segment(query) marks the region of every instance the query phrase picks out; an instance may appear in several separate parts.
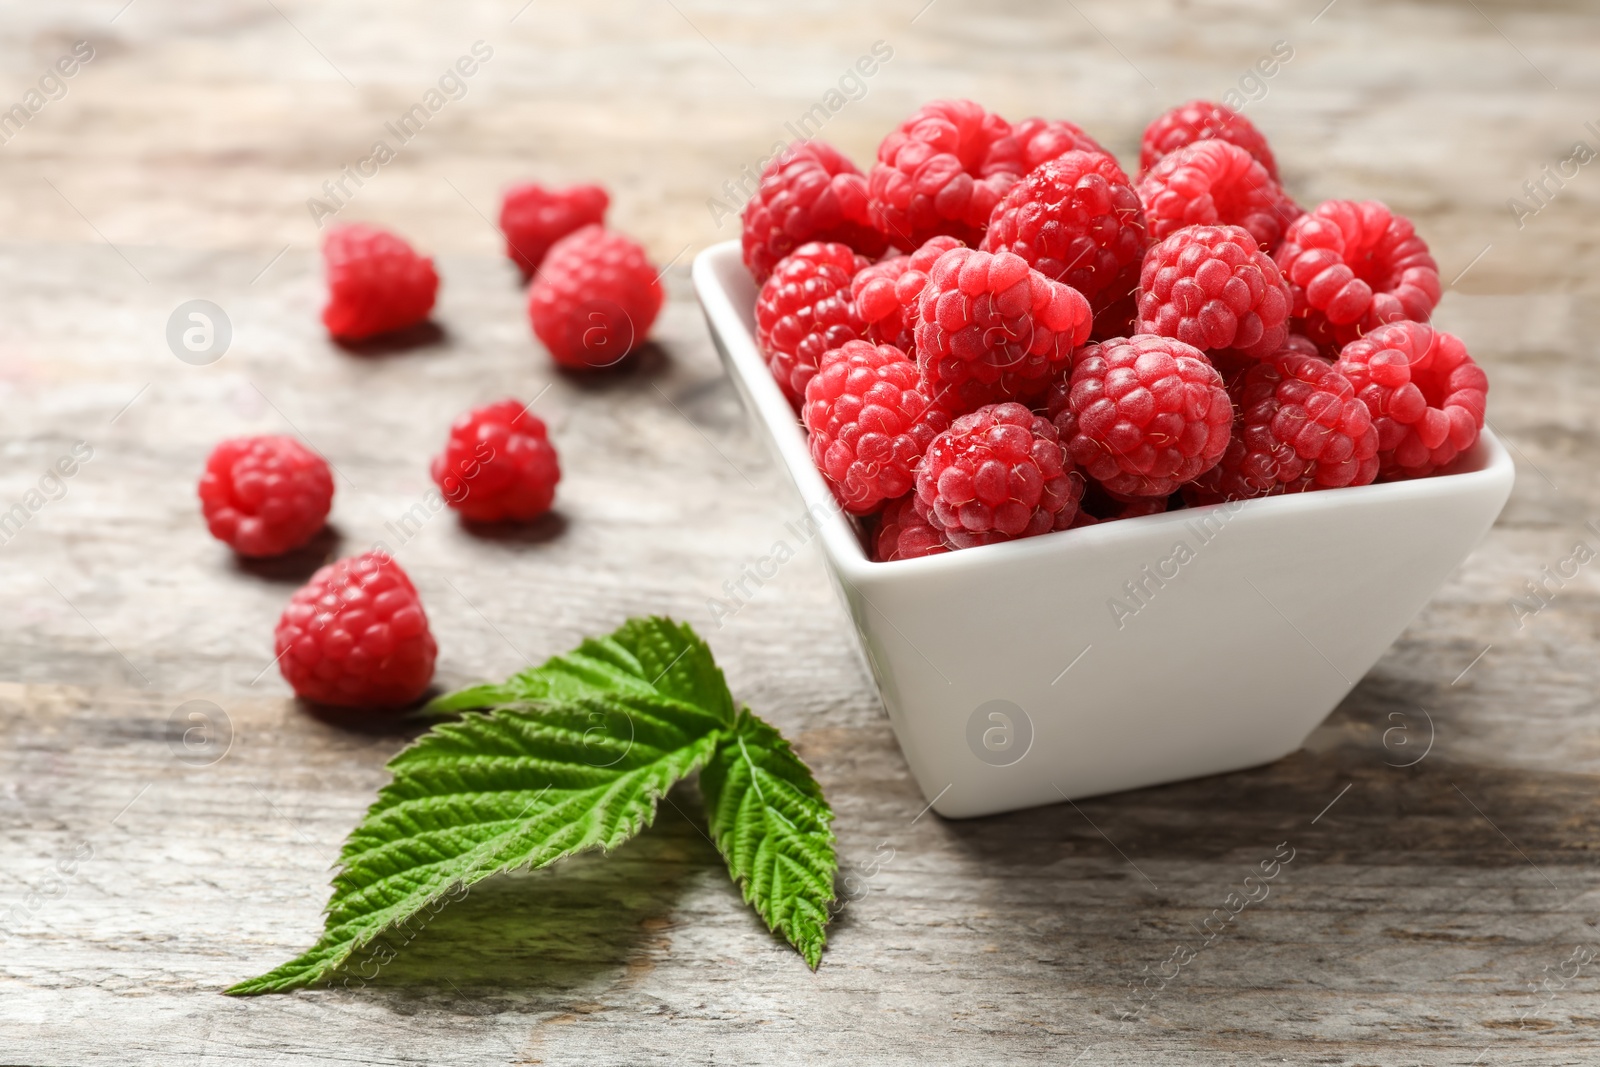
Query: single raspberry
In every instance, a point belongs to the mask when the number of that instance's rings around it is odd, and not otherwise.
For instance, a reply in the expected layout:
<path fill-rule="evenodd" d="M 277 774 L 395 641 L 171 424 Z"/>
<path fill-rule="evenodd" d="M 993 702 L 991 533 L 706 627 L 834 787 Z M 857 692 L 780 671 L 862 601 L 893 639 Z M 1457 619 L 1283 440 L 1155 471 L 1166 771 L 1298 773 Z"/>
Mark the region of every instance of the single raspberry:
<path fill-rule="evenodd" d="M 1290 285 L 1294 301 L 1293 314 L 1305 320 L 1305 332 L 1320 344 L 1340 347 L 1383 324 L 1401 320 L 1426 323 L 1442 292 L 1436 263 L 1409 220 L 1376 201 L 1326 201 L 1291 225 L 1274 257 Z"/>
<path fill-rule="evenodd" d="M 888 257 L 857 272 L 851 281 L 851 297 L 857 315 L 865 326 L 864 337 L 876 344 L 891 344 L 909 354 L 914 351 L 914 331 L 917 299 L 926 280 L 928 272 L 943 252 L 963 245 L 958 239 L 948 236 L 937 236 L 928 240 L 914 253 Z"/>
<path fill-rule="evenodd" d="M 1089 345 L 1075 355 L 1067 389 L 1053 389 L 1047 408 L 1073 461 L 1116 498 L 1165 497 L 1215 464 L 1222 456 L 1229 441 L 1233 410 L 1220 375 L 1201 351 L 1175 339 L 1152 335 L 1137 335 Z"/>
<path fill-rule="evenodd" d="M 1291 300 L 1289 288 L 1272 258 L 1259 250 L 1252 235 L 1238 226 L 1193 226 L 1177 230 L 1153 247 L 1144 259 L 1140 277 L 1137 332 L 1172 337 L 1201 350 L 1232 348 L 1253 359 L 1270 355 L 1282 347 L 1287 336 Z"/>
<path fill-rule="evenodd" d="M 994 142 L 990 148 L 982 169 L 988 174 L 1008 172 L 1024 176 L 1046 162 L 1058 158 L 1070 151 L 1083 151 L 1109 154 L 1101 145 L 1076 125 L 1064 120 L 1048 120 L 1036 117 L 1023 120 L 1013 125 L 1009 135 Z"/>
<path fill-rule="evenodd" d="M 917 496 L 913 493 L 891 503 L 884 509 L 874 540 L 874 559 L 882 563 L 948 552 L 949 548 L 940 532 L 919 515 L 916 508 Z"/>
<path fill-rule="evenodd" d="M 581 228 L 558 241 L 548 252 L 529 290 L 529 312 L 533 329 L 558 365 L 573 368 L 596 368 L 614 365 L 645 340 L 663 302 L 663 291 L 655 268 L 650 263 L 643 248 L 628 237 L 592 224 Z"/>
<path fill-rule="evenodd" d="M 211 535 L 229 544 L 238 554 L 249 557 L 276 556 L 305 545 L 324 527 L 335 488 L 327 461 L 287 436 L 260 436 L 224 440 L 211 451 L 197 489 Z"/>
<path fill-rule="evenodd" d="M 801 245 L 813 241 L 842 243 L 871 258 L 883 253 L 887 240 L 872 224 L 868 209 L 866 179 L 850 160 L 823 141 L 801 141 L 784 151 L 764 168 L 756 194 L 743 208 L 742 246 L 744 262 L 759 285 L 769 277 L 778 263 Z"/>
<path fill-rule="evenodd" d="M 1141 141 L 1140 174 L 1146 174 L 1163 157 L 1197 141 L 1212 139 L 1225 141 L 1245 150 L 1260 163 L 1270 177 L 1278 179 L 1276 162 L 1264 136 L 1248 119 L 1224 105 L 1200 100 L 1195 100 L 1173 108 L 1159 116 L 1146 127 Z"/>
<path fill-rule="evenodd" d="M 585 226 L 603 224 L 610 197 L 601 186 L 590 184 L 575 185 L 563 188 L 545 186 L 538 183 L 524 183 L 511 186 L 504 194 L 499 220 L 500 229 L 506 241 L 506 253 L 528 277 L 535 272 L 551 247 L 560 239 Z"/>
<path fill-rule="evenodd" d="M 406 241 L 391 232 L 365 225 L 353 224 L 333 228 L 325 239 L 323 250 L 330 296 L 321 317 L 331 336 L 340 340 L 356 341 L 409 327 L 426 320 L 433 306 L 439 282 L 431 259 L 418 255 Z"/>
<path fill-rule="evenodd" d="M 852 277 L 869 263 L 845 244 L 813 242 L 802 246 L 780 263 L 761 288 L 757 298 L 755 316 L 759 344 L 780 387 L 797 411 L 803 402 L 808 381 L 815 374 L 823 353 L 862 336 L 864 325 L 857 316 L 850 295 Z"/>
<path fill-rule="evenodd" d="M 506 399 L 474 409 L 455 419 L 443 452 L 432 460 L 430 474 L 447 502 L 467 519 L 483 522 L 530 521 L 549 511 L 560 476 L 558 456 L 548 437 L 546 424 L 515 399 Z"/>
<path fill-rule="evenodd" d="M 1379 475 L 1386 480 L 1420 477 L 1434 472 L 1474 445 L 1484 424 L 1488 379 L 1457 337 L 1416 322 L 1402 321 L 1382 326 L 1343 347 L 1335 367 L 1346 376 L 1369 411 L 1378 436 Z"/>
<path fill-rule="evenodd" d="M 817 374 L 808 381 L 803 415 L 813 460 L 831 483 L 847 512 L 868 515 L 884 502 L 907 494 L 913 487 L 915 470 L 933 437 L 948 427 L 951 415 L 919 392 L 917 366 L 900 349 L 887 345 L 878 346 L 856 339 L 824 354 Z"/>
<path fill-rule="evenodd" d="M 420 698 L 432 677 L 437 649 L 417 592 L 397 562 L 380 549 L 322 567 L 292 596 L 275 629 L 275 647 L 281 672 L 299 697 L 334 706 L 375 710 L 400 708 Z"/>
<path fill-rule="evenodd" d="M 875 226 L 901 249 L 915 248 L 937 234 L 949 234 L 976 246 L 994 208 L 1009 187 L 1026 172 L 1015 146 L 991 163 L 988 158 L 993 145 L 1012 134 L 1010 123 L 968 100 L 939 100 L 926 104 L 906 120 L 879 145 L 877 161 L 868 176 L 871 217 Z"/>
<path fill-rule="evenodd" d="M 1105 153 L 1074 150 L 1042 164 L 1013 186 L 992 214 L 980 249 L 987 252 L 1013 252 L 1048 278 L 1065 283 L 1083 294 L 1097 313 L 1135 289 L 1148 240 L 1140 199 L 1115 159 Z"/>
<path fill-rule="evenodd" d="M 933 440 L 916 475 L 917 512 L 955 548 L 965 548 L 1069 528 L 1075 518 L 1085 483 L 1068 458 L 1053 424 L 1022 405 L 1010 402 L 988 405 L 961 417 Z"/>
<path fill-rule="evenodd" d="M 1193 505 L 1315 490 L 1369 484 L 1378 473 L 1378 435 L 1367 409 L 1344 374 L 1319 357 L 1286 347 L 1270 357 L 1250 364 L 1229 386 L 1236 413 L 1232 437 L 1220 462 L 1183 488 L 1185 499 Z"/>
<path fill-rule="evenodd" d="M 1264 251 L 1276 248 L 1288 226 L 1303 212 L 1262 165 L 1244 149 L 1223 140 L 1201 140 L 1166 155 L 1139 181 L 1138 190 L 1151 236 L 1159 241 L 1181 227 L 1192 225 L 1238 225 L 1249 231 Z"/>
<path fill-rule="evenodd" d="M 991 254 L 966 247 L 943 252 L 932 268 L 918 299 L 915 339 L 923 392 L 936 402 L 953 409 L 968 410 L 985 403 L 1014 399 L 1030 402 L 1045 394 L 1051 378 L 1059 374 L 1071 359 L 1073 349 L 1087 339 L 1093 318 L 1083 294 L 1030 268 L 1021 257 L 1005 252 Z"/>

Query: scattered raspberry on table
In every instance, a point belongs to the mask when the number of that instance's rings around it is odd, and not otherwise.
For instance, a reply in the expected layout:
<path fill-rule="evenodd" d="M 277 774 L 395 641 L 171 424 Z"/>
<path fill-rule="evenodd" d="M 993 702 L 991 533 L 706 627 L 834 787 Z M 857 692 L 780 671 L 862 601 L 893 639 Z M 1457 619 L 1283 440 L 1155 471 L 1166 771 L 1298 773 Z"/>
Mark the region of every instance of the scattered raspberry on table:
<path fill-rule="evenodd" d="M 967 100 L 936 100 L 923 106 L 886 137 L 878 149 L 877 162 L 867 176 L 873 224 L 901 249 L 917 248 L 931 237 L 947 233 L 974 247 L 981 238 L 991 212 L 1010 186 L 1026 172 L 1020 147 L 1011 142 L 997 159 L 990 160 L 991 148 L 1012 136 L 1013 128 L 1004 119 Z"/>
<path fill-rule="evenodd" d="M 323 245 L 329 297 L 321 318 L 332 337 L 348 341 L 358 341 L 413 326 L 426 320 L 434 304 L 439 281 L 431 259 L 419 255 L 405 240 L 390 232 L 363 224 L 350 224 L 331 229 Z"/>
<path fill-rule="evenodd" d="M 1278 173 L 1276 162 L 1265 137 L 1248 119 L 1222 104 L 1195 99 L 1161 114 L 1147 126 L 1142 136 L 1139 167 L 1141 177 L 1166 155 L 1195 142 L 1208 139 L 1222 140 L 1244 149 L 1261 164 L 1269 176 L 1276 180 Z"/>
<path fill-rule="evenodd" d="M 505 239 L 507 256 L 513 260 L 525 276 L 532 276 L 551 247 L 560 239 L 585 226 L 603 224 L 610 197 L 602 187 L 592 184 L 553 187 L 531 182 L 512 185 L 504 193 L 499 220 L 500 229 Z"/>
<path fill-rule="evenodd" d="M 305 545 L 324 527 L 335 488 L 327 461 L 288 436 L 260 436 L 224 440 L 210 453 L 197 490 L 211 535 L 229 544 L 238 554 L 249 557 L 276 556 Z"/>
<path fill-rule="evenodd" d="M 812 242 L 802 246 L 780 263 L 758 293 L 755 311 L 758 343 L 786 397 L 798 411 L 804 400 L 806 385 L 817 370 L 823 353 L 862 336 L 865 326 L 857 316 L 850 294 L 853 275 L 868 265 L 867 259 L 841 243 Z"/>
<path fill-rule="evenodd" d="M 1179 229 L 1154 246 L 1144 258 L 1139 283 L 1137 332 L 1173 337 L 1201 350 L 1234 349 L 1254 359 L 1275 353 L 1286 342 L 1291 301 L 1290 290 L 1273 259 L 1257 247 L 1255 238 L 1238 226 L 1193 226 Z"/>
<path fill-rule="evenodd" d="M 516 399 L 506 399 L 473 409 L 453 422 L 444 450 L 431 462 L 430 474 L 448 504 L 469 520 L 484 522 L 528 522 L 549 511 L 561 473 L 556 451 L 548 439 L 547 425 Z"/>
<path fill-rule="evenodd" d="M 1249 231 L 1265 251 L 1276 249 L 1287 227 L 1303 212 L 1259 162 L 1247 151 L 1225 140 L 1211 139 L 1194 142 L 1161 158 L 1139 182 L 1138 190 L 1151 236 L 1159 241 L 1181 227 L 1192 225 L 1237 225 Z"/>
<path fill-rule="evenodd" d="M 802 245 L 813 241 L 841 243 L 866 256 L 875 257 L 883 252 L 888 241 L 870 222 L 866 178 L 853 163 L 826 142 L 800 141 L 771 161 L 763 171 L 756 193 L 742 211 L 742 247 L 744 262 L 758 283 L 766 281 L 779 262 Z"/>
<path fill-rule="evenodd" d="M 580 228 L 557 242 L 548 252 L 529 290 L 528 307 L 533 330 L 558 365 L 576 369 L 595 369 L 615 365 L 645 341 L 665 298 L 657 274 L 640 245 L 626 236 L 593 224 Z"/>
<path fill-rule="evenodd" d="M 290 600 L 277 625 L 274 642 L 280 670 L 297 695 L 326 705 L 369 710 L 399 709 L 421 698 L 432 677 L 437 649 L 416 589 L 397 562 L 385 552 L 377 550 L 322 567 Z"/>

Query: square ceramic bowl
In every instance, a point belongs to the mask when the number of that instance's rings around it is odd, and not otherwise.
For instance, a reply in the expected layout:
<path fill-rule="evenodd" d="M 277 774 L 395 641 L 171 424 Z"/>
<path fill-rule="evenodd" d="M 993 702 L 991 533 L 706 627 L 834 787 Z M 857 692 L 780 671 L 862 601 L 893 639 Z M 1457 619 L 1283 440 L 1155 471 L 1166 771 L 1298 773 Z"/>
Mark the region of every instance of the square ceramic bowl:
<path fill-rule="evenodd" d="M 755 287 L 734 240 L 706 249 L 694 262 L 693 281 L 726 368 L 820 525 L 819 543 L 911 770 L 934 810 L 947 817 L 976 816 L 1245 768 L 1292 753 L 1370 668 L 1490 528 L 1513 487 L 1513 462 L 1489 431 L 1448 475 L 1188 509 L 906 561 L 872 562 L 809 456 L 805 433 L 768 371 L 753 334 Z"/>

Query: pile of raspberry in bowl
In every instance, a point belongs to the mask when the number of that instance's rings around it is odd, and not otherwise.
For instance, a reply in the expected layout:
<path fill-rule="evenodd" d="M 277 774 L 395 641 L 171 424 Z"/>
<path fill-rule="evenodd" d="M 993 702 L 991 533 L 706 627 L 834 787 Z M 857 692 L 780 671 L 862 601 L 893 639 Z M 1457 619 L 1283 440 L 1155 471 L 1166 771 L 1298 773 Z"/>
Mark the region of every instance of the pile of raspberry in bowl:
<path fill-rule="evenodd" d="M 1012 123 L 968 100 L 927 103 L 887 136 L 867 174 L 822 141 L 797 142 L 769 164 L 743 213 L 742 258 L 760 286 L 755 312 L 757 339 L 774 377 L 808 431 L 811 455 L 845 511 L 864 520 L 873 559 L 887 562 L 1206 504 L 1428 476 L 1443 471 L 1476 442 L 1484 421 L 1487 379 L 1459 339 L 1428 325 L 1442 292 L 1437 265 L 1410 222 L 1377 201 L 1328 200 L 1306 211 L 1284 190 L 1267 140 L 1249 120 L 1219 104 L 1195 101 L 1170 110 L 1146 127 L 1134 177 L 1093 138 L 1071 122 L 1034 118 Z"/>

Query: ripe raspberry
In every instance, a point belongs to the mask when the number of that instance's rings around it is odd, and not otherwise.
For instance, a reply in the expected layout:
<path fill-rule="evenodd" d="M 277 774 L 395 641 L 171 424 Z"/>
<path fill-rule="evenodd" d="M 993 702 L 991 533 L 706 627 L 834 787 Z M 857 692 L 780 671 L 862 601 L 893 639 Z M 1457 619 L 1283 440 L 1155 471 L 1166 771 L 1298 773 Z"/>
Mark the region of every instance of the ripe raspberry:
<path fill-rule="evenodd" d="M 1248 357 L 1261 358 L 1276 352 L 1286 341 L 1291 300 L 1289 289 L 1272 258 L 1258 249 L 1254 237 L 1238 226 L 1193 226 L 1177 230 L 1153 247 L 1143 260 L 1138 301 L 1137 332 L 1172 337 L 1201 350 L 1233 348 Z"/>
<path fill-rule="evenodd" d="M 937 234 L 950 234 L 975 247 L 982 235 L 990 214 L 1007 189 L 1025 173 L 1015 145 L 990 165 L 987 157 L 994 146 L 1013 132 L 1009 123 L 969 100 L 938 100 L 924 105 L 879 144 L 877 162 L 868 175 L 871 217 L 875 226 L 900 248 L 914 248 Z"/>
<path fill-rule="evenodd" d="M 1386 480 L 1422 477 L 1448 464 L 1474 444 L 1484 423 L 1488 379 L 1457 337 L 1416 322 L 1402 321 L 1382 326 L 1345 346 L 1335 367 L 1346 376 L 1369 411 L 1378 436 L 1379 475 Z"/>
<path fill-rule="evenodd" d="M 983 168 L 986 173 L 1013 172 L 1019 175 L 1026 175 L 1044 163 L 1057 158 L 1070 151 L 1083 151 L 1108 154 L 1102 146 L 1075 124 L 1064 120 L 1048 120 L 1041 118 L 1029 118 L 1013 125 L 1009 136 L 997 140 L 990 148 Z"/>
<path fill-rule="evenodd" d="M 275 629 L 275 647 L 281 672 L 298 696 L 326 705 L 373 710 L 400 708 L 422 696 L 433 674 L 437 648 L 415 588 L 397 562 L 385 552 L 376 550 L 322 567 L 290 600 Z"/>
<path fill-rule="evenodd" d="M 914 332 L 916 303 L 929 271 L 942 253 L 963 245 L 958 239 L 948 236 L 938 236 L 930 239 L 911 255 L 895 255 L 870 265 L 857 272 L 851 281 L 851 298 L 857 315 L 865 325 L 864 337 L 876 344 L 891 344 L 910 355 L 914 350 Z"/>
<path fill-rule="evenodd" d="M 1223 140 L 1201 140 L 1166 155 L 1139 181 L 1138 190 L 1151 236 L 1158 241 L 1187 225 L 1238 225 L 1249 231 L 1264 250 L 1276 248 L 1287 226 L 1303 213 L 1261 164 L 1244 149 Z"/>
<path fill-rule="evenodd" d="M 276 556 L 307 544 L 324 526 L 335 488 L 327 462 L 292 438 L 280 435 L 225 439 L 210 453 L 197 489 L 210 533 L 246 557 Z"/>
<path fill-rule="evenodd" d="M 1320 343 L 1340 347 L 1385 323 L 1403 320 L 1425 323 L 1442 296 L 1436 263 L 1409 220 L 1393 213 L 1381 202 L 1326 201 L 1291 225 L 1275 256 L 1294 297 L 1293 314 L 1305 320 L 1305 332 Z"/>
<path fill-rule="evenodd" d="M 1365 405 L 1357 398 L 1349 379 L 1321 358 L 1286 347 L 1270 357 L 1250 364 L 1229 386 L 1237 414 L 1231 439 L 1221 460 L 1182 490 L 1190 504 L 1203 504 L 1265 496 L 1368 484 L 1378 475 L 1378 435 Z"/>
<path fill-rule="evenodd" d="M 955 548 L 966 548 L 1068 528 L 1074 520 L 1085 483 L 1070 463 L 1053 424 L 1017 403 L 999 403 L 965 414 L 933 440 L 917 473 L 917 512 Z"/>
<path fill-rule="evenodd" d="M 1070 151 L 1040 166 L 1011 188 L 992 214 L 980 250 L 1015 253 L 1046 277 L 1063 282 L 1082 293 L 1098 313 L 1135 288 L 1148 239 L 1138 195 L 1114 158 L 1102 152 Z"/>
<path fill-rule="evenodd" d="M 949 552 L 949 548 L 940 533 L 918 514 L 916 507 L 917 496 L 913 493 L 889 504 L 884 510 L 874 541 L 874 559 L 880 562 L 887 562 Z"/>
<path fill-rule="evenodd" d="M 468 411 L 453 423 L 444 451 L 432 460 L 430 474 L 449 504 L 468 519 L 481 522 L 530 521 L 549 511 L 560 475 L 557 453 L 548 439 L 546 424 L 515 399 L 506 399 Z"/>
<path fill-rule="evenodd" d="M 769 277 L 778 263 L 802 244 L 813 241 L 842 243 L 871 258 L 880 255 L 887 245 L 884 236 L 873 227 L 868 210 L 866 177 L 845 157 L 825 141 L 801 141 L 787 149 L 764 168 L 756 194 L 743 208 L 742 246 L 744 262 L 759 285 Z"/>
<path fill-rule="evenodd" d="M 1015 399 L 1030 402 L 1044 395 L 1051 378 L 1066 368 L 1075 347 L 1087 339 L 1093 318 L 1087 301 L 1076 289 L 1049 279 L 1012 253 L 990 253 L 959 247 L 943 253 L 932 267 L 918 300 L 915 334 L 917 356 L 924 394 L 952 409 L 969 410 L 986 403 Z"/>
<path fill-rule="evenodd" d="M 508 188 L 504 194 L 499 221 L 501 231 L 506 241 L 506 253 L 528 277 L 535 272 L 549 250 L 557 241 L 584 226 L 603 224 L 610 197 L 602 187 L 592 184 L 576 185 L 564 188 L 547 187 L 537 183 L 523 183 Z"/>
<path fill-rule="evenodd" d="M 426 320 L 433 306 L 439 282 L 431 259 L 418 255 L 405 240 L 390 232 L 358 223 L 331 229 L 324 242 L 323 249 L 330 298 L 322 313 L 322 321 L 333 338 L 356 341 L 412 326 Z"/>
<path fill-rule="evenodd" d="M 934 436 L 948 427 L 951 415 L 919 392 L 917 367 L 899 348 L 856 340 L 824 354 L 819 371 L 807 385 L 803 417 L 814 462 L 829 479 L 846 511 L 855 514 L 869 514 L 883 503 L 912 491 L 915 469 Z"/>
<path fill-rule="evenodd" d="M 850 298 L 851 278 L 869 262 L 844 244 L 813 242 L 802 246 L 782 261 L 760 289 L 755 310 L 758 341 L 776 381 L 797 411 L 804 400 L 806 384 L 815 373 L 824 352 L 861 337 L 865 326 L 857 316 Z"/>
<path fill-rule="evenodd" d="M 1276 180 L 1278 176 L 1275 160 L 1264 136 L 1249 120 L 1226 106 L 1206 101 L 1195 100 L 1171 109 L 1159 116 L 1146 127 L 1141 141 L 1140 174 L 1145 175 L 1163 157 L 1189 144 L 1208 139 L 1222 140 L 1244 149 L 1261 164 L 1269 176 Z"/>
<path fill-rule="evenodd" d="M 1175 339 L 1150 334 L 1088 345 L 1076 354 L 1066 390 L 1053 389 L 1048 409 L 1073 461 L 1116 498 L 1165 497 L 1215 464 L 1228 446 L 1233 411 L 1219 374 L 1199 350 Z"/>
<path fill-rule="evenodd" d="M 558 365 L 573 368 L 596 368 L 614 365 L 645 340 L 664 300 L 657 273 L 640 245 L 621 234 L 590 224 L 559 240 L 548 252 L 529 291 L 529 313 L 534 331 Z"/>

